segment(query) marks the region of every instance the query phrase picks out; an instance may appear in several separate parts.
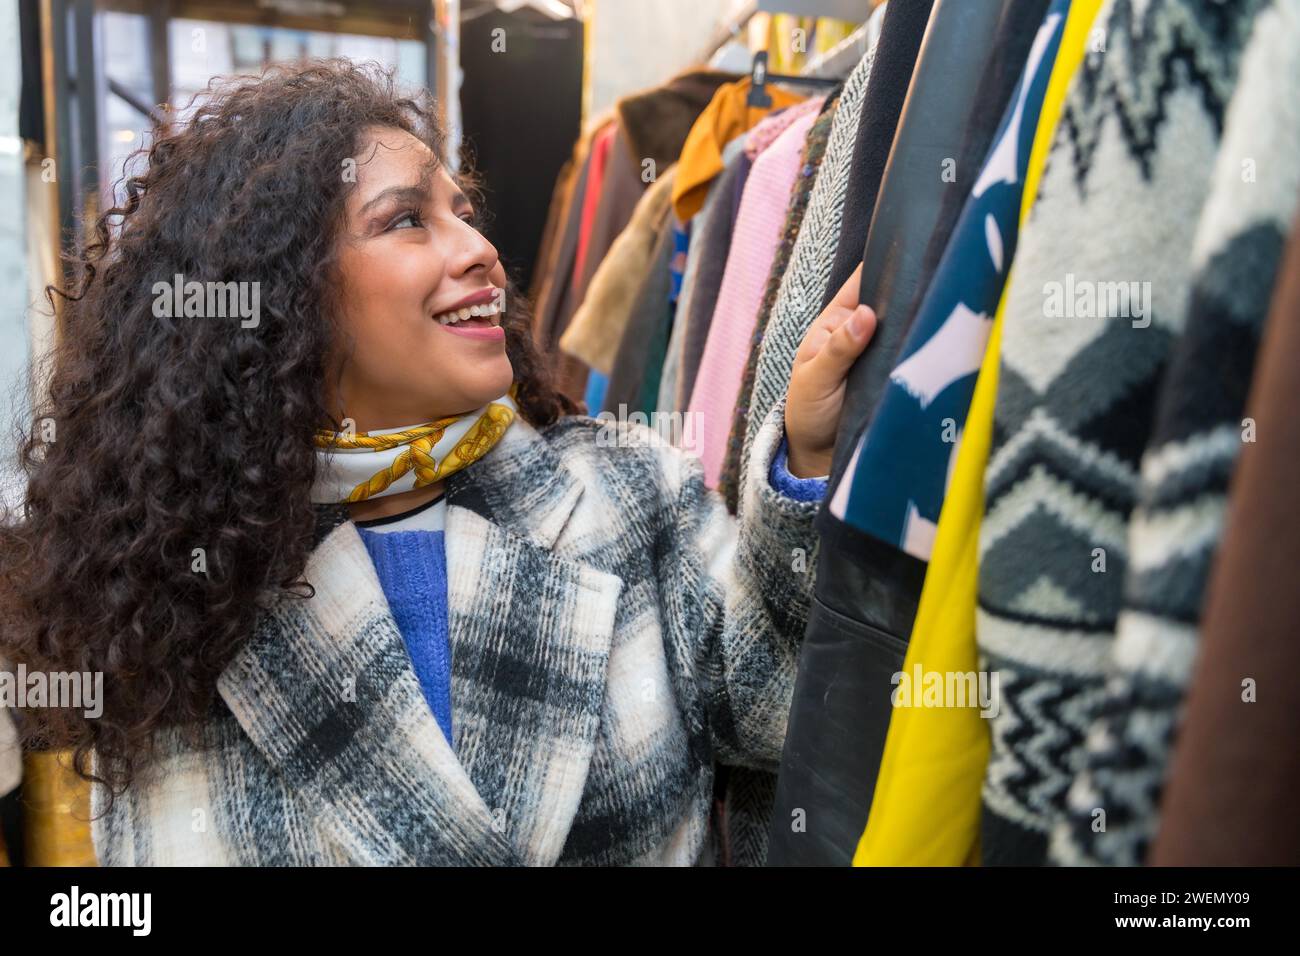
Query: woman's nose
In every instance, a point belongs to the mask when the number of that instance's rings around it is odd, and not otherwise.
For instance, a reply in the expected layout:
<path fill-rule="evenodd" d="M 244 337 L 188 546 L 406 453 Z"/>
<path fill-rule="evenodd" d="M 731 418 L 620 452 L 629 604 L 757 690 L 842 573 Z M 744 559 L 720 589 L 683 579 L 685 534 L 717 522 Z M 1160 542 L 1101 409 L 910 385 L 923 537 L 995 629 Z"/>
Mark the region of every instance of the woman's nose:
<path fill-rule="evenodd" d="M 477 270 L 484 272 L 496 283 L 495 271 L 501 269 L 501 284 L 504 284 L 504 271 L 501 266 L 499 255 L 494 245 L 474 227 L 467 223 L 458 220 L 462 228 L 457 231 L 455 252 L 449 257 L 449 271 L 454 275 L 461 275 Z"/>

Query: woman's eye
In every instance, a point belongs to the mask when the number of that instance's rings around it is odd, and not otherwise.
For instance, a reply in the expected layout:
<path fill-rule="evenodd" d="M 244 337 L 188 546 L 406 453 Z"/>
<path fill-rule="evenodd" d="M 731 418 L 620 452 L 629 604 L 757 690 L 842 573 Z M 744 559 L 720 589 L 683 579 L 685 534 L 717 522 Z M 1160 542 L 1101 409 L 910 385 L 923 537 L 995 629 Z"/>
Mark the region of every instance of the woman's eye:
<path fill-rule="evenodd" d="M 418 227 L 421 221 L 420 217 L 418 212 L 412 210 L 405 213 L 398 219 L 394 220 L 390 226 L 390 229 L 395 229 L 401 227 L 403 223 L 409 222 Z"/>

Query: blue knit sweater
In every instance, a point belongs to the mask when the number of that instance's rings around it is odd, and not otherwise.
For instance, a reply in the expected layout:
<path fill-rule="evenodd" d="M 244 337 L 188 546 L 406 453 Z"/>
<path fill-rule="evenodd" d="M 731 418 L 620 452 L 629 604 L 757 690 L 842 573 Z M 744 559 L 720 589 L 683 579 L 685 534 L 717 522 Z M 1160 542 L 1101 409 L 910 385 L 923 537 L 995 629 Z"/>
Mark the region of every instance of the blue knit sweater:
<path fill-rule="evenodd" d="M 383 526 L 400 521 L 405 525 L 419 512 L 444 508 L 441 497 L 395 518 L 358 522 L 358 528 L 372 560 L 392 614 L 406 644 L 413 668 L 428 704 L 453 749 L 451 698 L 451 655 L 448 635 L 447 576 L 443 533 L 437 520 L 438 530 L 377 530 Z M 772 486 L 793 499 L 805 501 L 821 499 L 827 490 L 827 478 L 798 479 L 788 472 L 787 445 L 783 440 L 768 475 Z"/>

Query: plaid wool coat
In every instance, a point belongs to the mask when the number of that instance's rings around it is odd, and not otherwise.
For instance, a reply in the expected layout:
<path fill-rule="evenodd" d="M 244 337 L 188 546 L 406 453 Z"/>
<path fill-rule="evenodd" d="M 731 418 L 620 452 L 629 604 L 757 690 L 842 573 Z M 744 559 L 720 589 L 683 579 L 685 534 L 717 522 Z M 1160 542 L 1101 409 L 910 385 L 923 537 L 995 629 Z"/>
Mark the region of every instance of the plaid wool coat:
<path fill-rule="evenodd" d="M 94 786 L 92 836 L 101 865 L 414 865 L 695 864 L 711 861 L 710 816 L 715 761 L 774 772 L 779 764 L 815 568 L 814 502 L 795 502 L 767 484 L 769 468 L 783 433 L 784 402 L 773 409 L 757 443 L 739 522 L 728 514 L 718 493 L 705 489 L 699 461 L 662 442 L 647 429 L 570 416 L 539 432 L 519 418 L 483 460 L 447 478 L 446 526 L 454 752 L 426 703 L 366 548 L 342 506 L 327 509 L 304 575 L 316 590 L 312 599 L 277 598 L 218 683 L 221 713 L 204 726 L 205 747 L 187 745 L 174 730 L 161 733 L 158 766 L 108 806 L 102 786 Z"/>

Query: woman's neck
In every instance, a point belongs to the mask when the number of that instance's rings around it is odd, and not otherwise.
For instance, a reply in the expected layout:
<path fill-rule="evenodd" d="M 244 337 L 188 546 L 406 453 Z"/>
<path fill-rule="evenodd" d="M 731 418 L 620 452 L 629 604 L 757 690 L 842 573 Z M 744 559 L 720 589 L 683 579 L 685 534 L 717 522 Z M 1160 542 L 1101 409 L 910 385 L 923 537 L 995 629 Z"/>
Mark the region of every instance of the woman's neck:
<path fill-rule="evenodd" d="M 445 481 L 440 480 L 432 484 L 406 492 L 363 500 L 348 505 L 350 518 L 354 521 L 365 521 L 398 515 L 416 508 L 436 498 L 443 493 Z"/>

